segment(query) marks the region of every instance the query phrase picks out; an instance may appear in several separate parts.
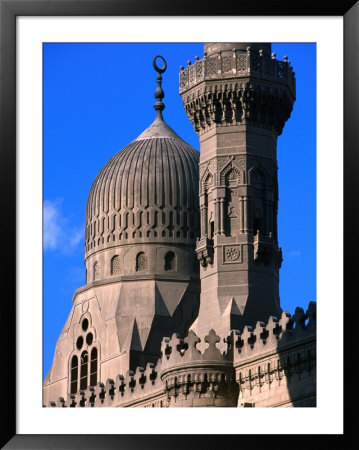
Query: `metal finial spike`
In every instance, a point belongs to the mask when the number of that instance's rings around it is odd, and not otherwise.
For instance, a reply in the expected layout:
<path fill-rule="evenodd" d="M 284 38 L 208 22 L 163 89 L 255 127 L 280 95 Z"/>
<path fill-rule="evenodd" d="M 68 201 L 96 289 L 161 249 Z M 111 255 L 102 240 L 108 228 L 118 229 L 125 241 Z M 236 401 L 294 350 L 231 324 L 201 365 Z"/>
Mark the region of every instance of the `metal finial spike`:
<path fill-rule="evenodd" d="M 161 85 L 162 85 L 162 78 L 161 74 L 165 72 L 167 68 L 167 64 L 165 60 L 162 56 L 158 55 L 153 58 L 153 66 L 156 72 L 158 72 L 157 81 L 157 87 L 154 94 L 155 99 L 157 99 L 156 104 L 155 102 L 154 108 L 160 115 L 163 110 L 164 110 L 165 106 L 161 99 L 163 99 L 165 95 Z M 159 57 L 163 62 L 163 64 L 162 68 L 158 67 L 156 63 L 156 61 Z"/>

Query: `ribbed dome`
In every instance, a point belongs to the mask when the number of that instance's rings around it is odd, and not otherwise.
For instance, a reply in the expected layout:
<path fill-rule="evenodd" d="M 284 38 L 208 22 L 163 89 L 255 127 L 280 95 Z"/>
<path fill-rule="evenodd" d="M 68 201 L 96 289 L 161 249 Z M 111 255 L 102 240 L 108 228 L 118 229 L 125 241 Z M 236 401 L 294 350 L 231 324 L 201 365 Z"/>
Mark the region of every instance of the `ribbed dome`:
<path fill-rule="evenodd" d="M 199 233 L 198 212 L 198 172 L 199 152 L 181 139 L 163 120 L 161 111 L 158 111 L 155 121 L 136 139 L 112 157 L 100 171 L 91 188 L 87 201 L 86 216 L 85 258 L 102 249 L 131 243 L 156 243 L 163 242 L 194 243 Z"/>

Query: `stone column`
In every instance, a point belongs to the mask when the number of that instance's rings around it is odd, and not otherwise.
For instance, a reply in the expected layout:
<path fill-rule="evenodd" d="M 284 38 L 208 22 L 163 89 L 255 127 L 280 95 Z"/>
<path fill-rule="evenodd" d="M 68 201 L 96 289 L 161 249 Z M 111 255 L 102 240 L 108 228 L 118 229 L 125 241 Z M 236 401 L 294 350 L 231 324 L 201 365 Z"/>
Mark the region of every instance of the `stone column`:
<path fill-rule="evenodd" d="M 220 202 L 219 212 L 220 216 L 220 233 L 221 235 L 225 235 L 224 224 L 224 206 L 225 200 L 222 196 L 219 200 Z"/>
<path fill-rule="evenodd" d="M 220 199 L 218 198 L 216 198 L 214 202 L 215 218 L 215 226 L 214 233 L 215 235 L 220 234 L 221 234 L 220 229 Z"/>
<path fill-rule="evenodd" d="M 244 218 L 243 227 L 244 233 L 248 233 L 249 231 L 249 204 L 248 197 L 244 196 L 246 197 L 243 197 L 243 205 L 244 213 L 243 211 Z"/>
<path fill-rule="evenodd" d="M 244 197 L 242 196 L 240 196 L 239 201 L 239 206 L 240 224 L 240 233 L 244 234 Z"/>

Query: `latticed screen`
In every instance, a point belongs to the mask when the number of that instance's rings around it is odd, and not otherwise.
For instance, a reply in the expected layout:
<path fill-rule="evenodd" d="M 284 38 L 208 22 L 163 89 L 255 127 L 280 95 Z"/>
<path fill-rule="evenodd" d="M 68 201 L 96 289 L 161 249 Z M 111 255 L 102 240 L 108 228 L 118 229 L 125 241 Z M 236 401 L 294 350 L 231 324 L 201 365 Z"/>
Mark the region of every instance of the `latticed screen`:
<path fill-rule="evenodd" d="M 148 267 L 148 261 L 146 253 L 142 252 L 140 252 L 137 256 L 136 260 L 137 258 L 136 270 L 138 271 L 142 271 L 147 269 Z"/>
<path fill-rule="evenodd" d="M 114 275 L 119 274 L 120 272 L 120 262 L 119 255 L 118 257 L 117 255 L 113 257 L 111 261 L 111 274 Z"/>
<path fill-rule="evenodd" d="M 172 252 L 168 252 L 165 257 L 165 270 L 176 270 L 176 257 L 174 253 Z"/>

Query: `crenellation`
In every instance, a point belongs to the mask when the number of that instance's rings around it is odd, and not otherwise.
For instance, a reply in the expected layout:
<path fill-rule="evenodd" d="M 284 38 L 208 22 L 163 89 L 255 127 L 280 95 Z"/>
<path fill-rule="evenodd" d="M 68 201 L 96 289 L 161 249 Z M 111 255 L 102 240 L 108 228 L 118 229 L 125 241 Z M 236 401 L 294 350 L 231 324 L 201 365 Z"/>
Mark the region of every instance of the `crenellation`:
<path fill-rule="evenodd" d="M 67 400 L 66 402 L 66 406 L 69 407 L 75 407 L 80 405 L 77 405 L 76 396 L 76 395 L 77 394 L 68 394 Z"/>
<path fill-rule="evenodd" d="M 65 403 L 66 403 L 63 397 L 59 397 L 56 403 L 56 406 L 59 407 L 66 407 Z"/>
<path fill-rule="evenodd" d="M 85 407 L 86 402 L 87 398 L 86 391 L 80 389 L 75 395 L 75 402 L 77 407 Z"/>
<path fill-rule="evenodd" d="M 96 407 L 100 407 L 104 405 L 104 403 L 106 396 L 106 387 L 104 383 L 100 382 L 99 381 L 95 387 L 95 397 L 94 406 Z"/>
<path fill-rule="evenodd" d="M 183 340 L 176 332 L 170 337 L 163 338 L 161 347 L 162 357 L 156 364 L 148 363 L 145 368 L 138 366 L 134 371 L 128 370 L 125 376 L 119 374 L 115 380 L 108 379 L 105 384 L 99 381 L 96 385 L 69 395 L 66 401 L 62 398 L 49 402 L 49 407 L 99 407 L 122 406 L 162 407 L 171 406 L 235 406 L 246 407 L 246 403 L 255 406 L 267 401 L 279 390 L 313 377 L 315 369 L 315 320 L 316 314 L 315 303 L 311 301 L 306 312 L 301 308 L 297 308 L 293 317 L 287 312 L 282 313 L 281 319 L 271 316 L 266 324 L 258 320 L 255 327 L 245 326 L 242 333 L 234 329 L 224 341 L 222 351 L 219 347 L 221 340 L 214 330 L 210 330 L 203 340 L 207 346 L 201 351 L 196 348 L 202 340 L 191 330 Z M 313 397 L 313 389 L 306 385 L 307 400 Z M 280 404 L 287 405 L 284 395 Z"/>
<path fill-rule="evenodd" d="M 267 395 L 271 403 L 280 391 L 288 401 L 291 396 L 290 392 L 293 388 L 297 391 L 298 395 L 305 389 L 307 396 L 306 404 L 315 404 L 315 368 L 316 354 L 315 321 L 316 314 L 315 303 L 311 301 L 306 312 L 301 308 L 297 308 L 293 317 L 284 311 L 280 320 L 271 316 L 265 328 L 262 323 L 258 323 L 255 330 L 250 330 L 247 326 L 241 336 L 238 332 L 235 337 L 241 341 L 240 352 L 235 353 L 234 364 L 236 372 L 236 379 L 239 386 L 241 399 L 245 398 L 258 406 L 264 406 L 263 401 L 262 388 L 267 385 L 266 389 L 272 393 Z M 269 337 L 267 342 L 263 337 L 263 331 Z M 301 386 L 302 381 L 306 383 Z M 243 405 L 243 400 L 239 405 Z"/>
<path fill-rule="evenodd" d="M 249 326 L 245 326 L 241 334 L 237 329 L 234 336 L 234 345 L 237 350 L 237 359 L 239 360 L 245 357 L 252 358 L 264 352 L 275 351 L 282 349 L 289 345 L 295 347 L 302 339 L 307 340 L 315 337 L 316 326 L 315 325 L 316 315 L 314 302 L 310 302 L 307 312 L 305 314 L 303 308 L 297 308 L 293 317 L 287 312 L 283 312 L 280 320 L 273 316 L 271 316 L 266 324 L 258 320 L 255 329 Z"/>
<path fill-rule="evenodd" d="M 95 393 L 95 387 L 93 386 L 88 386 L 85 392 L 86 394 L 86 401 L 85 406 L 88 407 L 94 407 L 95 405 L 96 394 Z"/>

